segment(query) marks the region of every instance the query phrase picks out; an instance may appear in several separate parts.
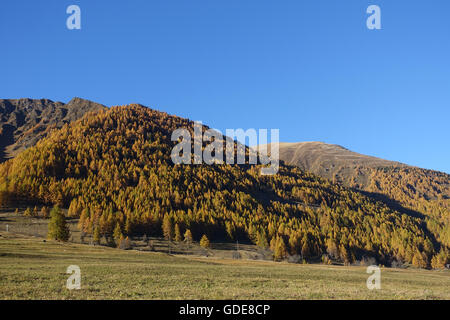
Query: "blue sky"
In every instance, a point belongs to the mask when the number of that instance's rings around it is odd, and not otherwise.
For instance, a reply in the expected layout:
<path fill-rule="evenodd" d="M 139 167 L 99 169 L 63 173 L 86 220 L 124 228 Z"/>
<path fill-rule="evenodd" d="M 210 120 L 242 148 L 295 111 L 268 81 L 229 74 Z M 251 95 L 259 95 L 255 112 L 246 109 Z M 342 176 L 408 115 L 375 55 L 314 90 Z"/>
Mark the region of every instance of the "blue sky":
<path fill-rule="evenodd" d="M 260 0 L 134 0 L 123 1 L 76 0 L 0 1 L 0 98 L 45 98 L 67 102 L 75 95 L 111 106 L 137 102 L 159 110 L 196 120 L 223 131 L 227 128 L 280 128 L 280 140 L 287 142 L 316 141 L 339 144 L 358 152 L 450 173 L 450 0 L 399 0 L 393 1 L 371 0 L 294 0 L 290 1 Z M 382 15 L 382 30 L 368 30 L 366 26 L 366 9 L 371 4 L 380 5 Z M 66 29 L 66 8 L 72 4 L 80 5 L 82 30 Z"/>

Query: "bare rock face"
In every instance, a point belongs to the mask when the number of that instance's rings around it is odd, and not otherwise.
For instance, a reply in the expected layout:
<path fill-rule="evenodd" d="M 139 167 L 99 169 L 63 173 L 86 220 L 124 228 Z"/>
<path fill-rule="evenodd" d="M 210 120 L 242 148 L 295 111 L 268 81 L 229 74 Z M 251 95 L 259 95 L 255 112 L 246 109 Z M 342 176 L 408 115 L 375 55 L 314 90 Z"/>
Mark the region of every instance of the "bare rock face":
<path fill-rule="evenodd" d="M 46 136 L 53 129 L 61 128 L 64 124 L 72 122 L 79 119 L 89 112 L 98 112 L 107 108 L 100 104 L 79 98 L 74 98 L 68 103 L 56 102 L 46 99 L 26 99 L 0 99 L 0 162 L 3 162 L 10 158 L 12 158 L 22 151 L 34 145 L 41 139 Z"/>

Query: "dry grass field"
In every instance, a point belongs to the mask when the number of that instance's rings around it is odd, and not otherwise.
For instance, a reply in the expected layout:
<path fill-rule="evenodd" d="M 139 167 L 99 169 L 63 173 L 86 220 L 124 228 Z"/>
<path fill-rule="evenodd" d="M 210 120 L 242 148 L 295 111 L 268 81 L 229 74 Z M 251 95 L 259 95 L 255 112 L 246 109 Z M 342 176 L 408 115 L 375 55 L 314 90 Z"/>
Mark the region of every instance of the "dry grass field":
<path fill-rule="evenodd" d="M 394 269 L 382 268 L 381 276 L 382 290 L 368 290 L 366 286 L 367 275 L 365 267 L 353 267 L 293 264 L 251 260 L 239 260 L 191 255 L 171 255 L 163 253 L 130 250 L 126 251 L 107 247 L 49 241 L 44 242 L 42 238 L 19 235 L 1 231 L 0 236 L 0 299 L 450 299 L 450 272 L 409 269 Z M 68 290 L 65 285 L 69 275 L 65 273 L 68 265 L 78 265 L 81 270 L 81 290 Z"/>

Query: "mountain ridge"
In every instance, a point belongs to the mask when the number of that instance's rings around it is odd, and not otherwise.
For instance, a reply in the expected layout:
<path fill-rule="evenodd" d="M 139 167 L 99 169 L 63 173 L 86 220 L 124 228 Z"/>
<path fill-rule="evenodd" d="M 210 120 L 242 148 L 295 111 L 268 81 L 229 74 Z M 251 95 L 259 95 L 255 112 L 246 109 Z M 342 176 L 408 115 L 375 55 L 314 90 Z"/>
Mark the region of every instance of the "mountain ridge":
<path fill-rule="evenodd" d="M 27 98 L 15 99 L 0 99 L 0 162 L 3 162 L 10 158 L 14 157 L 22 151 L 34 145 L 41 139 L 47 136 L 51 130 L 60 128 L 65 124 L 79 119 L 89 112 L 96 112 L 107 108 L 100 104 L 87 100 L 75 97 L 66 104 L 62 102 L 57 102 L 47 99 L 31 99 Z"/>

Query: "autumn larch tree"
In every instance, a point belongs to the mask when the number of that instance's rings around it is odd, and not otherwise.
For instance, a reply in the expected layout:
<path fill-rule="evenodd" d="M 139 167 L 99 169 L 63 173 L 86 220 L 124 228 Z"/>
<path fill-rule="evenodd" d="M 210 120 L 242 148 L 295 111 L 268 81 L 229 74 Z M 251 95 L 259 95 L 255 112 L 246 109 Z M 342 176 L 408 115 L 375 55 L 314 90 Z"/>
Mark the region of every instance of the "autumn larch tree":
<path fill-rule="evenodd" d="M 210 246 L 210 242 L 207 236 L 205 235 L 203 235 L 200 241 L 200 246 L 204 248 L 209 248 Z"/>
<path fill-rule="evenodd" d="M 171 218 L 167 215 L 165 215 L 163 219 L 163 223 L 162 227 L 164 236 L 166 240 L 172 240 L 173 238 L 174 231 L 173 230 L 173 224 Z"/>
<path fill-rule="evenodd" d="M 100 230 L 100 229 L 97 225 L 94 230 L 93 236 L 93 240 L 94 244 L 100 244 L 101 237 Z"/>
<path fill-rule="evenodd" d="M 276 240 L 275 248 L 274 253 L 274 260 L 276 261 L 280 261 L 287 257 L 287 253 L 286 246 L 284 241 L 282 237 L 280 236 L 278 236 Z"/>
<path fill-rule="evenodd" d="M 41 208 L 40 215 L 41 217 L 45 219 L 48 218 L 50 211 L 48 207 L 44 206 Z"/>
<path fill-rule="evenodd" d="M 117 222 L 113 233 L 113 237 L 117 247 L 119 247 L 119 245 L 122 238 L 123 240 L 123 235 L 120 226 L 121 225 Z"/>
<path fill-rule="evenodd" d="M 24 216 L 30 217 L 32 216 L 32 212 L 31 208 L 27 207 L 25 211 L 24 212 Z"/>
<path fill-rule="evenodd" d="M 184 240 L 187 244 L 191 244 L 193 240 L 192 234 L 190 230 L 188 229 L 187 229 L 184 235 Z"/>

